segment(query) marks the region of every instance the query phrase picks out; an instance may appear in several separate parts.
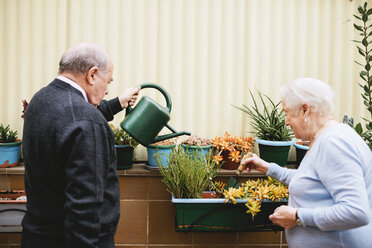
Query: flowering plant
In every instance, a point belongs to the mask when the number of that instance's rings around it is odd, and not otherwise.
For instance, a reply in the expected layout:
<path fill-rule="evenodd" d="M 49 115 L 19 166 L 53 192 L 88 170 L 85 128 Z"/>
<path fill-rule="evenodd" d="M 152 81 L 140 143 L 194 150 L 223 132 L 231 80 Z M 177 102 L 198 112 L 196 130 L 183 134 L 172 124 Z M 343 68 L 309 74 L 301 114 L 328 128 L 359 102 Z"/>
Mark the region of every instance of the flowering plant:
<path fill-rule="evenodd" d="M 254 139 L 251 137 L 245 137 L 231 136 L 227 131 L 223 136 L 219 137 L 215 137 L 212 141 L 212 147 L 213 147 L 218 151 L 220 152 L 214 156 L 213 157 L 213 161 L 217 164 L 219 164 L 223 159 L 222 154 L 223 152 L 228 153 L 228 158 L 232 160 L 234 162 L 240 162 L 240 161 L 242 157 L 242 153 L 247 153 L 252 151 L 252 148 L 254 143 Z"/>
<path fill-rule="evenodd" d="M 183 143 L 180 144 L 184 144 L 190 146 L 207 146 L 212 144 L 212 141 L 208 138 L 201 138 L 195 135 L 189 137 L 185 140 L 181 142 Z"/>

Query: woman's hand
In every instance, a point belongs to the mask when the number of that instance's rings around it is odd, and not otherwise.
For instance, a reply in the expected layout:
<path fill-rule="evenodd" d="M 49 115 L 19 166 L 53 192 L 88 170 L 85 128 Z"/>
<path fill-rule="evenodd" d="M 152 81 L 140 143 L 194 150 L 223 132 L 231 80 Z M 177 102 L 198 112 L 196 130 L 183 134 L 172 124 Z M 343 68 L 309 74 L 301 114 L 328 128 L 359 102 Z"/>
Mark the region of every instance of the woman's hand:
<path fill-rule="evenodd" d="M 297 209 L 292 207 L 283 205 L 275 209 L 274 213 L 269 216 L 269 219 L 275 224 L 283 227 L 284 228 L 288 229 L 293 227 L 296 226 L 296 215 Z"/>
<path fill-rule="evenodd" d="M 270 164 L 260 158 L 255 154 L 253 153 L 251 157 L 245 158 L 242 159 L 241 164 L 247 165 L 246 166 L 248 172 L 249 172 L 253 169 L 254 169 L 263 173 L 266 174 L 270 165 Z"/>

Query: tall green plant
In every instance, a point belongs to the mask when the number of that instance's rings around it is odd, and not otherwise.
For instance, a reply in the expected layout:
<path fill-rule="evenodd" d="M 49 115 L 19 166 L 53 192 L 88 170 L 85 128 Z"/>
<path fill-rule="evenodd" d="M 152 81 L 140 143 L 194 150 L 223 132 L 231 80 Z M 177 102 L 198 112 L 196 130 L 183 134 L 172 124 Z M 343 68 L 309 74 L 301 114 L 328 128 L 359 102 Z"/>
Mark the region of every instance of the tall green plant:
<path fill-rule="evenodd" d="M 182 149 L 173 148 L 167 159 L 168 167 L 163 167 L 161 159 L 162 155 L 158 152 L 153 155 L 158 166 L 159 171 L 162 176 L 162 181 L 167 186 L 167 190 L 177 198 L 201 198 L 202 192 L 206 190 L 211 184 L 212 179 L 217 176 L 219 168 L 211 159 L 209 155 L 205 156 L 201 154 L 197 155 L 189 152 L 185 153 Z"/>
<path fill-rule="evenodd" d="M 261 108 L 259 108 L 257 102 L 254 97 L 250 89 L 250 94 L 253 101 L 253 105 L 249 108 L 249 107 L 243 104 L 243 107 L 239 107 L 235 106 L 234 107 L 242 111 L 248 115 L 251 119 L 250 124 L 255 129 L 255 133 L 258 138 L 266 140 L 275 141 L 287 141 L 291 140 L 293 134 L 291 129 L 285 125 L 285 116 L 283 111 L 280 107 L 281 101 L 275 104 L 269 97 L 258 91 L 261 105 Z"/>
<path fill-rule="evenodd" d="M 358 52 L 362 57 L 363 62 L 361 63 L 355 60 L 355 63 L 362 67 L 362 68 L 359 74 L 361 79 L 362 79 L 363 83 L 358 83 L 362 90 L 361 97 L 362 95 L 363 102 L 370 114 L 370 119 L 362 118 L 366 123 L 366 131 L 363 131 L 362 124 L 358 123 L 355 127 L 355 129 L 364 139 L 372 150 L 372 75 L 371 71 L 372 51 L 371 47 L 372 39 L 371 40 L 372 32 L 372 24 L 370 24 L 370 18 L 369 18 L 372 14 L 372 8 L 367 9 L 367 2 L 365 2 L 363 6 L 358 6 L 358 13 L 354 16 L 357 20 L 354 24 L 354 28 L 358 31 L 360 36 L 360 40 L 353 40 L 357 45 Z"/>

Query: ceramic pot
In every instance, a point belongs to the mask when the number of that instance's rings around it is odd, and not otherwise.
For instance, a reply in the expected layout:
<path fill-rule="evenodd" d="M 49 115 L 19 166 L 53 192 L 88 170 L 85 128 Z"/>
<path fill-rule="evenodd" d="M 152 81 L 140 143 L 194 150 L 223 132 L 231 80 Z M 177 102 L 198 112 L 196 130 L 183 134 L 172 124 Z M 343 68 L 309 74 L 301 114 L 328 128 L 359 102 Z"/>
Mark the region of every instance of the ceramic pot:
<path fill-rule="evenodd" d="M 263 140 L 256 138 L 256 141 L 259 145 L 259 150 L 260 158 L 266 161 L 267 162 L 273 162 L 281 166 L 285 166 L 287 164 L 288 156 L 290 148 L 293 143 L 293 141 L 273 141 Z"/>
<path fill-rule="evenodd" d="M 161 158 L 161 162 L 163 167 L 167 167 L 168 165 L 168 157 L 172 149 L 173 148 L 177 145 L 175 144 L 171 145 L 167 145 L 161 146 L 162 145 L 157 146 L 151 145 L 147 147 L 148 161 L 148 165 L 151 167 L 157 168 L 158 166 L 155 160 L 154 155 L 158 152 Z"/>
<path fill-rule="evenodd" d="M 0 143 L 0 168 L 11 167 L 17 166 L 19 164 L 20 160 L 20 150 L 22 142 L 21 140 L 17 140 L 16 142 L 8 143 Z"/>
<path fill-rule="evenodd" d="M 134 148 L 129 145 L 115 145 L 117 154 L 117 170 L 124 170 L 131 169 L 133 165 L 133 160 Z"/>
<path fill-rule="evenodd" d="M 297 167 L 299 167 L 301 162 L 303 159 L 309 148 L 310 142 L 308 141 L 304 141 L 302 142 L 298 142 L 294 143 L 294 145 L 296 149 L 296 159 Z"/>
<path fill-rule="evenodd" d="M 240 161 L 231 161 L 233 160 L 229 159 L 229 155 L 230 151 L 223 151 L 221 154 L 223 158 L 224 163 L 223 163 L 221 168 L 228 170 L 235 170 L 239 167 Z"/>

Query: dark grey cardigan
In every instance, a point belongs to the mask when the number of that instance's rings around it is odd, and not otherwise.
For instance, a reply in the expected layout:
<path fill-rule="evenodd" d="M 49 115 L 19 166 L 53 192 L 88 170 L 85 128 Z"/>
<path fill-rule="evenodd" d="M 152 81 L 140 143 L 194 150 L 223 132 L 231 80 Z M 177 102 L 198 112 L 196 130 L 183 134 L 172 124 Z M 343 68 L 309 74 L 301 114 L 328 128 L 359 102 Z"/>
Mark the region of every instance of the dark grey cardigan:
<path fill-rule="evenodd" d="M 116 153 L 114 145 L 114 136 L 106 120 L 113 120 L 113 115 L 122 110 L 117 98 L 110 101 L 102 101 L 98 109 L 85 101 L 81 93 L 69 85 L 59 80 L 55 80 L 35 94 L 29 104 L 25 115 L 23 135 L 23 153 L 25 164 L 25 185 L 27 196 L 27 212 L 23 220 L 23 230 L 22 247 L 101 247 L 100 238 L 115 235 L 120 213 L 119 184 L 116 169 Z"/>

